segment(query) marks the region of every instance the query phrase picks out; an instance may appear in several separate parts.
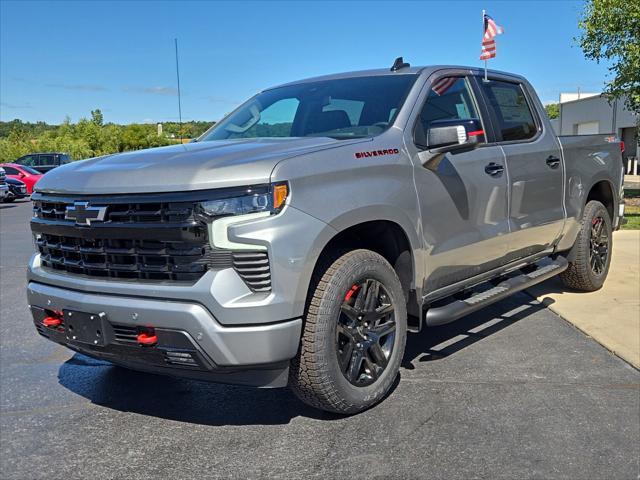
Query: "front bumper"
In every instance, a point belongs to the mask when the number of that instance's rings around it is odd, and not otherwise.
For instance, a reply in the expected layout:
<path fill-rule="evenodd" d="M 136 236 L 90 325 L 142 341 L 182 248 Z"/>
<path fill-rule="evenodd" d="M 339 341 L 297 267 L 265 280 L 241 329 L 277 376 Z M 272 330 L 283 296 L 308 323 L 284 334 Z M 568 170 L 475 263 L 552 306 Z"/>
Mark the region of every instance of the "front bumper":
<path fill-rule="evenodd" d="M 28 195 L 26 188 L 26 187 L 22 186 L 20 187 L 10 187 L 9 190 L 7 197 L 9 198 L 20 199 L 27 197 Z"/>
<path fill-rule="evenodd" d="M 81 292 L 52 286 L 32 281 L 28 284 L 28 299 L 36 328 L 40 334 L 51 340 L 87 355 L 137 370 L 228 383 L 267 387 L 286 386 L 288 371 L 288 361 L 296 355 L 303 321 L 299 318 L 275 323 L 227 327 L 220 324 L 205 307 L 197 303 Z M 95 345 L 73 341 L 63 326 L 55 328 L 45 327 L 41 321 L 53 311 L 84 312 L 102 317 L 104 345 Z M 157 330 L 158 344 L 150 348 L 127 339 L 126 331 L 135 332 L 137 327 L 151 327 Z M 184 357 L 193 359 L 185 362 Z"/>

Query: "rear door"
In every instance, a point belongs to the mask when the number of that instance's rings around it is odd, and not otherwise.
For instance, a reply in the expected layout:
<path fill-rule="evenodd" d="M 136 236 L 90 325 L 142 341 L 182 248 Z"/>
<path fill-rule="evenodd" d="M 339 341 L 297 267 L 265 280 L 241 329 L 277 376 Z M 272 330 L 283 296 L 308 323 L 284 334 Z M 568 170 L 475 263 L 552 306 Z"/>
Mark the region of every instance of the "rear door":
<path fill-rule="evenodd" d="M 490 76 L 489 82 L 477 77 L 476 82 L 482 92 L 492 117 L 497 143 L 505 153 L 509 187 L 509 217 L 510 229 L 508 246 L 510 259 L 512 260 L 540 252 L 551 247 L 560 235 L 565 217 L 563 198 L 564 171 L 560 147 L 554 132 L 543 123 L 536 110 L 537 99 L 530 95 L 526 85 L 516 79 Z"/>
<path fill-rule="evenodd" d="M 427 247 L 425 292 L 430 293 L 438 289 L 469 278 L 505 264 L 507 249 L 508 215 L 507 179 L 503 152 L 499 146 L 489 144 L 483 135 L 487 128 L 483 105 L 478 103 L 468 71 L 448 70 L 437 73 L 429 78 L 418 100 L 418 106 L 407 130 L 407 144 L 413 151 L 414 175 L 421 215 L 422 230 Z M 474 133 L 479 134 L 480 146 L 474 149 L 453 153 L 435 153 L 417 146 L 413 136 L 417 128 L 428 130 L 431 123 L 450 120 L 479 120 L 484 129 Z"/>

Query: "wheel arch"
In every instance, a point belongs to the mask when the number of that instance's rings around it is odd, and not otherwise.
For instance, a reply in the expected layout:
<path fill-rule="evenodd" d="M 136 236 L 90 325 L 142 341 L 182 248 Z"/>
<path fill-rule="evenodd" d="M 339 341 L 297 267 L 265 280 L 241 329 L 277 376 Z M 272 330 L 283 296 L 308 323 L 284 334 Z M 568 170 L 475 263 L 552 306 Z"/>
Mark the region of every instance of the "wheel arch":
<path fill-rule="evenodd" d="M 362 218 L 358 222 L 349 224 L 340 222 L 342 228 L 336 229 L 336 233 L 325 243 L 315 261 L 312 278 L 318 278 L 318 269 L 323 267 L 328 258 L 335 257 L 337 252 L 342 252 L 362 248 L 373 251 L 381 255 L 391 264 L 399 278 L 407 300 L 407 304 L 416 303 L 416 276 L 417 272 L 415 236 L 412 242 L 412 237 L 402 225 L 396 221 L 379 216 L 376 218 Z M 313 279 L 308 286 L 308 294 L 312 287 Z"/>
<path fill-rule="evenodd" d="M 588 202 L 594 200 L 598 201 L 604 205 L 608 212 L 612 223 L 614 222 L 616 209 L 616 198 L 613 186 L 610 180 L 606 179 L 601 179 L 593 183 L 586 196 L 583 204 L 582 213 L 584 213 L 584 209 Z"/>

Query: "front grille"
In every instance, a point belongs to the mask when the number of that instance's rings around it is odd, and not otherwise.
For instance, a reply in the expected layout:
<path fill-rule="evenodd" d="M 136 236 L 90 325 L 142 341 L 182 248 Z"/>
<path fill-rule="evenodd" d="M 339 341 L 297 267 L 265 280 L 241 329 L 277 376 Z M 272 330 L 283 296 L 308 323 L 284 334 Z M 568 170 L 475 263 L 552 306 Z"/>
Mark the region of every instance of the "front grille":
<path fill-rule="evenodd" d="M 154 240 L 92 239 L 46 234 L 42 234 L 37 240 L 43 266 L 78 274 L 83 274 L 88 276 L 127 279 L 168 280 L 186 281 L 199 279 L 208 269 L 208 245 L 203 243 L 174 242 Z"/>
<path fill-rule="evenodd" d="M 137 223 L 175 223 L 192 221 L 194 212 L 193 203 L 183 202 L 157 202 L 147 203 L 133 202 L 109 204 L 105 202 L 96 201 L 96 205 L 109 205 L 103 222 L 115 222 L 128 224 Z M 65 219 L 66 207 L 72 203 L 62 200 L 43 199 L 34 201 L 33 207 L 34 217 L 49 220 L 56 220 L 74 225 L 74 220 Z"/>
<path fill-rule="evenodd" d="M 253 292 L 271 291 L 271 275 L 267 251 L 232 251 L 212 248 L 209 243 L 206 225 L 197 214 L 197 202 L 213 194 L 209 191 L 186 194 L 150 194 L 83 197 L 48 195 L 36 193 L 33 197 L 34 217 L 31 224 L 43 267 L 89 277 L 159 281 L 196 281 L 210 269 L 234 268 Z M 88 201 L 91 207 L 107 207 L 100 221 L 76 224 L 76 219 L 65 219 L 67 207 Z"/>
<path fill-rule="evenodd" d="M 133 344 L 137 345 L 137 326 L 132 326 L 112 324 L 114 332 L 115 341 L 118 343 L 128 345 Z"/>
<path fill-rule="evenodd" d="M 170 365 L 186 367 L 198 368 L 199 367 L 198 363 L 191 352 L 172 350 L 166 350 L 165 353 L 165 362 Z"/>

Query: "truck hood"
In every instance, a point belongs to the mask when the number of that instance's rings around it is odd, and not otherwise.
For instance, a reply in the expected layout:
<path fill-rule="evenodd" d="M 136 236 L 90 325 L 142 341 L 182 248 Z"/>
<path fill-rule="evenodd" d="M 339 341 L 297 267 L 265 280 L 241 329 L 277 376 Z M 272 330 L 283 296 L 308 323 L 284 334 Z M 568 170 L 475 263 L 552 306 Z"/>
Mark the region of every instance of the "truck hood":
<path fill-rule="evenodd" d="M 129 152 L 74 162 L 56 168 L 43 176 L 35 188 L 39 192 L 81 194 L 143 193 L 185 191 L 268 183 L 274 167 L 279 161 L 296 156 L 363 141 L 363 139 L 345 140 L 336 140 L 324 137 L 268 139 L 248 139 L 200 142 Z"/>

